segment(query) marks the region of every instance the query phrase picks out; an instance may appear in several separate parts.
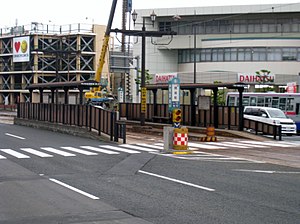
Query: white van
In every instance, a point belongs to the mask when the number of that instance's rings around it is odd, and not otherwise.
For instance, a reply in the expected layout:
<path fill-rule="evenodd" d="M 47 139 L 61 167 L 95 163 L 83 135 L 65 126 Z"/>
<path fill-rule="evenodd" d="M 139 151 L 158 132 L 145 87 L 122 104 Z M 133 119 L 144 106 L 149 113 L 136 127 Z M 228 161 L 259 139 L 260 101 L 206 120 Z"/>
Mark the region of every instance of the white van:
<path fill-rule="evenodd" d="M 266 107 L 252 106 L 245 106 L 244 109 L 244 118 L 245 118 L 262 122 L 272 124 L 276 124 L 281 125 L 282 130 L 282 134 L 292 135 L 297 133 L 297 130 L 295 122 L 291 119 L 286 117 L 286 116 L 283 111 L 277 108 Z"/>

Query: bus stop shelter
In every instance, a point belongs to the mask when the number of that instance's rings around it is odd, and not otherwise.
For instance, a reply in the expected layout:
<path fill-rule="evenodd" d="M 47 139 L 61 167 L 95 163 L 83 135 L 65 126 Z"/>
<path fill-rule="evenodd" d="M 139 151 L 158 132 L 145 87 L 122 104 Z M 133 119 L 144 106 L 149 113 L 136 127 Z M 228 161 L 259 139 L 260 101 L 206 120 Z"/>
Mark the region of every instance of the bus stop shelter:
<path fill-rule="evenodd" d="M 180 90 L 187 90 L 190 92 L 191 118 L 193 120 L 195 120 L 196 116 L 196 99 L 195 97 L 197 89 L 209 89 L 213 91 L 214 95 L 213 101 L 214 113 L 214 127 L 218 129 L 218 99 L 217 99 L 219 88 L 236 89 L 239 93 L 239 111 L 242 113 L 239 113 L 239 130 L 243 130 L 243 105 L 242 101 L 244 89 L 248 86 L 247 84 L 238 82 L 239 83 L 217 83 L 213 84 L 207 83 L 184 83 L 180 84 Z M 170 85 L 166 84 L 150 84 L 146 86 L 146 87 L 148 91 L 152 91 L 154 100 L 153 99 L 154 111 L 154 115 L 158 114 L 157 113 L 157 91 L 158 89 L 163 90 L 168 90 Z"/>

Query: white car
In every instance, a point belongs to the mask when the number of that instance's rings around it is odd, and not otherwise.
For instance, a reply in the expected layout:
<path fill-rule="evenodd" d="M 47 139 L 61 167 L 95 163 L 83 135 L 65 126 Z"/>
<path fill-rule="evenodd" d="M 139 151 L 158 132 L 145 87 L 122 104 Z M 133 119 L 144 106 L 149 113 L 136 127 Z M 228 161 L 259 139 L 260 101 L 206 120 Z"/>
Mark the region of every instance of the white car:
<path fill-rule="evenodd" d="M 291 119 L 286 117 L 286 116 L 283 111 L 277 108 L 266 107 L 252 106 L 245 106 L 244 111 L 244 118 L 245 118 L 266 123 L 273 124 L 281 125 L 282 134 L 292 135 L 297 133 L 297 130 L 295 122 Z"/>

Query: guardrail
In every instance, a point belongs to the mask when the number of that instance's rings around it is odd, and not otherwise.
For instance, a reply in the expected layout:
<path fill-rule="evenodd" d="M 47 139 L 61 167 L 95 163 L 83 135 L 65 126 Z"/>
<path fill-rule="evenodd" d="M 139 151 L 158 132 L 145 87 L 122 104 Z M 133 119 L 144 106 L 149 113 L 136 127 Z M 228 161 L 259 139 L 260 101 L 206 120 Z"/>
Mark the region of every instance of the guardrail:
<path fill-rule="evenodd" d="M 114 138 L 114 135 L 119 132 L 115 132 L 119 125 L 116 122 L 117 117 L 116 112 L 107 110 L 89 105 L 82 105 L 60 104 L 31 103 L 18 103 L 17 117 L 23 119 L 42 121 L 47 122 L 80 127 L 85 127 L 87 130 L 97 132 L 100 137 L 102 132 L 110 136 L 110 140 L 112 141 L 115 139 L 122 138 L 126 140 L 126 132 Z"/>
<path fill-rule="evenodd" d="M 281 125 L 280 125 L 265 123 L 253 120 L 246 118 L 244 118 L 244 128 L 253 130 L 257 136 L 259 134 L 257 133 L 262 133 L 266 135 L 272 135 L 274 140 L 276 140 L 278 136 L 278 140 L 282 141 L 282 136 Z"/>

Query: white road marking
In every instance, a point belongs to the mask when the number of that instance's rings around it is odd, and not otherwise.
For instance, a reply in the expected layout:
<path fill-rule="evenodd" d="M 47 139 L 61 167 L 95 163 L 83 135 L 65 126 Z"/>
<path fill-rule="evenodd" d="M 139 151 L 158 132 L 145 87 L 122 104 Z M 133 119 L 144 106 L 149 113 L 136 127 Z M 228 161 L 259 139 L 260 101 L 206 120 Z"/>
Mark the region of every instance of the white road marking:
<path fill-rule="evenodd" d="M 247 146 L 243 145 L 245 146 L 241 145 L 233 145 L 228 143 L 218 142 L 210 142 L 205 144 L 213 145 L 222 146 L 229 147 L 244 148 L 250 148 L 250 146 Z"/>
<path fill-rule="evenodd" d="M 188 146 L 199 148 L 210 149 L 226 149 L 226 147 L 222 147 L 209 145 L 204 143 L 205 144 L 194 143 L 190 142 L 189 141 Z"/>
<path fill-rule="evenodd" d="M 164 148 L 162 146 L 154 145 L 142 143 L 138 143 L 137 145 L 139 145 L 151 148 L 161 150 Z"/>
<path fill-rule="evenodd" d="M 73 147 L 60 147 L 60 148 L 72 151 L 78 153 L 86 155 L 98 155 L 98 154 L 94 152 L 90 152 L 85 150 L 83 150 Z"/>
<path fill-rule="evenodd" d="M 0 150 L 8 154 L 17 158 L 23 159 L 24 158 L 30 158 L 30 157 L 26 155 L 10 149 L 2 149 Z"/>
<path fill-rule="evenodd" d="M 5 135 L 16 138 L 23 140 L 26 138 L 19 136 L 8 133 L 5 133 Z"/>
<path fill-rule="evenodd" d="M 56 149 L 51 147 L 41 147 L 41 149 L 57 154 L 67 157 L 75 156 L 77 155 L 73 154 L 59 150 Z"/>
<path fill-rule="evenodd" d="M 223 143 L 230 144 L 231 144 L 235 147 L 240 146 L 244 146 L 250 148 L 254 147 L 261 148 L 267 148 L 267 146 L 261 145 L 256 144 L 258 145 L 256 145 L 243 143 L 241 142 L 225 142 Z"/>
<path fill-rule="evenodd" d="M 20 150 L 36 155 L 40 157 L 52 157 L 54 156 L 43 152 L 41 152 L 31 148 L 20 148 Z"/>
<path fill-rule="evenodd" d="M 108 150 L 102 149 L 97 147 L 89 146 L 79 146 L 82 148 L 90 150 L 95 151 L 102 153 L 109 154 L 118 154 L 120 153 Z"/>
<path fill-rule="evenodd" d="M 8 159 L 5 157 L 0 155 L 0 159 Z"/>
<path fill-rule="evenodd" d="M 177 179 L 171 178 L 164 176 L 148 172 L 147 172 L 140 170 L 137 172 L 152 176 L 167 180 L 178 183 L 189 186 L 197 188 L 208 191 L 215 191 L 215 189 L 210 188 L 198 185 L 183 181 Z"/>
<path fill-rule="evenodd" d="M 139 146 L 127 144 L 123 144 L 125 145 L 119 145 L 122 147 L 130 148 L 143 151 L 150 152 L 157 152 L 158 150 L 151 149 Z"/>
<path fill-rule="evenodd" d="M 83 191 L 71 186 L 64 183 L 55 179 L 51 178 L 49 178 L 49 180 L 55 183 L 65 187 L 76 192 L 81 194 L 94 200 L 98 200 L 99 198 L 93 195 Z"/>
<path fill-rule="evenodd" d="M 248 141 L 241 141 L 242 143 L 246 143 L 250 144 L 259 145 L 274 146 L 283 147 L 296 147 L 293 145 L 284 144 L 284 142 L 276 143 L 268 141 L 269 142 L 264 142 Z"/>
<path fill-rule="evenodd" d="M 114 150 L 128 153 L 132 154 L 136 154 L 140 153 L 140 152 L 133 150 L 131 150 L 127 149 L 114 146 L 106 145 L 99 145 L 99 147 L 101 147 Z"/>
<path fill-rule="evenodd" d="M 300 174 L 300 172 L 288 171 L 280 171 L 264 170 L 255 170 L 239 169 L 234 169 L 234 171 L 248 172 L 259 173 L 275 174 L 273 173 L 277 174 L 275 173 L 282 174 Z"/>

